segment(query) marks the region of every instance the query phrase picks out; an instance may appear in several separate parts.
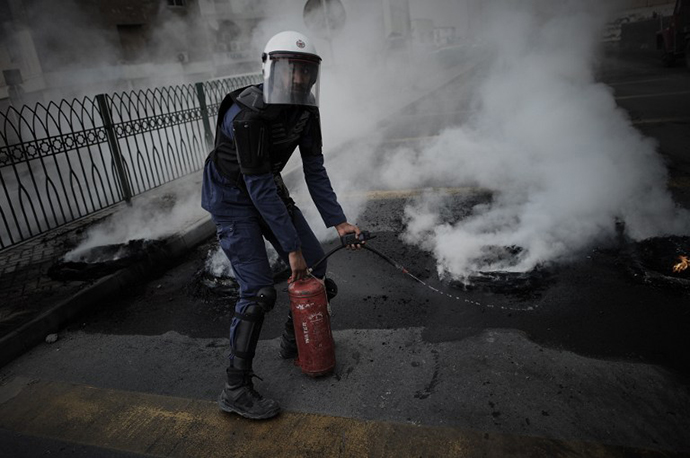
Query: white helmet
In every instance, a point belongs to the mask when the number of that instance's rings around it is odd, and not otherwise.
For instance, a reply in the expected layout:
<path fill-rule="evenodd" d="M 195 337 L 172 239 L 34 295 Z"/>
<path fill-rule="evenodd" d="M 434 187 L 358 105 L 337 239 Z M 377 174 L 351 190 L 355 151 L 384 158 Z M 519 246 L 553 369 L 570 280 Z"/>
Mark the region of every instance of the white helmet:
<path fill-rule="evenodd" d="M 318 106 L 319 90 L 319 67 L 321 59 L 317 53 L 312 41 L 302 34 L 294 31 L 283 31 L 272 37 L 268 42 L 262 55 L 262 71 L 264 79 L 264 84 L 263 88 L 264 100 L 267 104 L 286 104 Z"/>

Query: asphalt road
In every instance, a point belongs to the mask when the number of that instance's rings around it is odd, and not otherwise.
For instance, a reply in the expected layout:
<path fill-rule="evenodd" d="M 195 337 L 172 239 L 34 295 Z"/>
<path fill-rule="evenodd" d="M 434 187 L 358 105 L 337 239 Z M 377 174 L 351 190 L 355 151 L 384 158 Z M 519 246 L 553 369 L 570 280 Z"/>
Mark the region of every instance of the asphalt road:
<path fill-rule="evenodd" d="M 372 194 L 358 222 L 378 236 L 370 244 L 396 260 L 440 292 L 418 284 L 369 252 L 339 252 L 329 261 L 329 274 L 339 284 L 340 294 L 332 303 L 337 365 L 334 375 L 315 380 L 304 377 L 294 365 L 277 357 L 278 339 L 288 307 L 284 281 L 279 283 L 280 299 L 266 321 L 255 364 L 256 371 L 264 380 L 256 384 L 263 394 L 276 398 L 286 410 L 270 444 L 281 443 L 283 452 L 318 456 L 318 444 L 294 449 L 296 439 L 279 441 L 282 425 L 307 432 L 311 426 L 341 431 L 342 441 L 354 437 L 352 422 L 368 422 L 365 455 L 385 439 L 389 455 L 408 437 L 424 434 L 429 440 L 426 456 L 502 456 L 513 443 L 510 456 L 536 456 L 533 441 L 540 441 L 542 456 L 631 456 L 655 453 L 678 456 L 690 453 L 690 333 L 690 292 L 662 283 L 646 284 L 630 266 L 634 261 L 630 246 L 614 240 L 587 250 L 571 263 L 554 266 L 533 282 L 500 283 L 469 290 L 437 279 L 432 256 L 400 241 L 402 209 L 411 193 Z M 59 456 L 126 456 L 130 453 L 180 455 L 192 435 L 187 425 L 209 415 L 222 383 L 228 324 L 233 308 L 232 292 L 219 296 L 202 286 L 198 277 L 215 242 L 210 240 L 165 274 L 91 310 L 62 332 L 56 344 L 42 345 L 0 371 L 1 381 L 17 378 L 36 385 L 31 399 L 22 400 L 38 411 L 56 399 L 55 392 L 72 400 L 74 425 L 93 425 L 118 416 L 106 413 L 137 405 L 127 416 L 129 441 L 122 441 L 123 420 L 84 437 L 71 430 L 78 427 L 63 423 L 12 434 L 1 430 L 0 443 L 11 444 L 12 456 L 31 456 L 48 451 Z M 670 171 L 669 187 L 678 203 L 690 209 L 690 73 L 683 68 L 663 69 L 651 61 L 608 60 L 600 70 L 600 79 L 613 87 L 619 105 L 627 110 L 638 128 L 657 139 Z M 387 133 L 392 138 L 435 135 L 442 125 L 437 121 Z M 438 115 L 433 104 L 420 104 L 406 114 L 461 122 L 462 110 Z M 457 210 L 490 197 L 482 190 L 463 190 L 449 196 L 458 202 Z M 463 432 L 464 453 L 437 434 L 445 428 Z M 247 440 L 261 427 L 232 421 L 239 435 Z M 132 425 L 160 435 L 158 444 L 135 435 Z M 172 429 L 162 406 L 180 403 Z M 375 426 L 398 425 L 397 436 L 386 436 Z M 202 436 L 211 443 L 220 435 L 237 433 L 215 431 Z M 168 439 L 176 446 L 161 449 Z M 169 428 L 162 434 L 155 424 Z M 450 82 L 462 89 L 463 81 Z"/>

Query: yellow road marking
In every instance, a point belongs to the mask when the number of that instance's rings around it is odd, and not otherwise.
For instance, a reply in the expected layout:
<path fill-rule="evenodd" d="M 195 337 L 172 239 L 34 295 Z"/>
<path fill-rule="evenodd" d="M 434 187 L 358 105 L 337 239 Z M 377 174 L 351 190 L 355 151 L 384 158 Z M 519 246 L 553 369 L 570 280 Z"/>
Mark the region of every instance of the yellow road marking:
<path fill-rule="evenodd" d="M 472 113 L 472 111 L 468 110 L 457 110 L 455 111 L 444 112 L 430 113 L 403 113 L 398 116 L 401 118 L 415 118 L 424 117 L 445 116 L 451 116 L 459 114 L 463 114 Z"/>
<path fill-rule="evenodd" d="M 458 195 L 492 194 L 491 190 L 487 188 L 467 186 L 467 187 L 432 187 L 412 189 L 392 190 L 376 190 L 353 192 L 342 192 L 338 193 L 338 199 L 341 201 L 353 200 L 357 201 L 380 200 L 387 200 L 404 199 L 418 196 L 428 193 L 435 194 Z M 294 197 L 299 200 L 305 200 L 309 198 L 307 193 L 294 193 Z"/>
<path fill-rule="evenodd" d="M 690 122 L 690 117 L 675 117 L 671 118 L 655 118 L 636 120 L 632 122 L 633 125 L 648 124 L 659 124 L 679 122 Z"/>
<path fill-rule="evenodd" d="M 628 85 L 646 83 L 650 82 L 667 81 L 672 79 L 670 78 L 658 78 L 654 79 L 639 80 L 629 81 L 615 82 L 604 83 L 611 86 L 615 86 Z"/>
<path fill-rule="evenodd" d="M 678 178 L 673 178 L 668 181 L 668 186 L 670 187 L 679 188 L 683 188 L 690 187 L 690 177 L 676 177 Z"/>
<path fill-rule="evenodd" d="M 690 94 L 690 91 L 679 91 L 677 92 L 655 93 L 625 96 L 615 97 L 616 100 L 624 100 L 642 98 L 661 97 L 666 96 L 679 95 L 683 95 Z"/>
<path fill-rule="evenodd" d="M 430 136 L 407 137 L 389 139 L 382 142 L 383 143 L 396 143 L 411 142 L 425 140 L 430 139 L 434 139 L 439 137 L 439 135 L 434 135 Z"/>
<path fill-rule="evenodd" d="M 670 117 L 666 118 L 653 118 L 636 120 L 632 121 L 633 125 L 651 124 L 676 123 L 685 123 L 690 122 L 690 117 Z M 429 136 L 405 137 L 388 139 L 383 141 L 384 144 L 391 143 L 399 143 L 414 142 L 439 138 L 441 135 L 433 135 Z"/>
<path fill-rule="evenodd" d="M 395 190 L 375 190 L 360 192 L 347 192 L 339 194 L 340 200 L 370 200 L 403 199 L 418 196 L 427 193 L 453 195 L 465 195 L 488 194 L 493 192 L 490 188 L 468 186 L 466 187 L 442 187 Z M 690 187 L 690 177 L 676 177 L 668 180 L 668 186 L 678 188 Z"/>
<path fill-rule="evenodd" d="M 408 198 L 418 196 L 427 193 L 458 195 L 465 195 L 481 193 L 490 193 L 491 191 L 485 188 L 466 186 L 468 187 L 441 187 L 413 189 L 391 190 L 375 190 L 359 192 L 348 192 L 339 194 L 339 198 L 345 200 L 350 199 L 373 200 L 396 199 Z"/>
<path fill-rule="evenodd" d="M 392 190 L 376 190 L 357 192 L 345 192 L 339 193 L 339 200 L 344 201 L 351 200 L 360 201 L 405 199 L 422 195 L 427 193 L 453 195 L 467 195 L 490 194 L 494 191 L 488 188 L 467 186 L 468 187 L 441 187 L 412 189 Z M 690 177 L 676 177 L 668 180 L 667 185 L 674 188 L 681 188 L 690 187 Z M 308 199 L 307 194 L 296 193 L 295 197 L 299 199 Z"/>
<path fill-rule="evenodd" d="M 135 453 L 172 457 L 216 457 L 239 456 L 245 457 L 302 456 L 381 457 L 434 456 L 473 457 L 477 456 L 620 457 L 642 454 L 646 456 L 683 456 L 670 452 L 659 452 L 578 441 L 567 441 L 536 437 L 463 430 L 458 428 L 417 426 L 403 423 L 372 421 L 295 412 L 285 412 L 270 421 L 255 422 L 220 412 L 214 402 L 104 389 L 52 381 L 30 381 L 16 379 L 0 388 L 0 428 L 26 435 L 47 437 L 67 442 Z"/>

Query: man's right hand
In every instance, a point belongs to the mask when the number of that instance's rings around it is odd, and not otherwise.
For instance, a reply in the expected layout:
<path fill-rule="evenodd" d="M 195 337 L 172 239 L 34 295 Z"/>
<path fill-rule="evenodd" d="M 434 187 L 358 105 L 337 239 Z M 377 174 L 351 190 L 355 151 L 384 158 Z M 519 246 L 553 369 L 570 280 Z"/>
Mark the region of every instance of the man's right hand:
<path fill-rule="evenodd" d="M 303 256 L 301 250 L 297 250 L 295 251 L 289 252 L 289 260 L 290 266 L 292 273 L 290 281 L 294 282 L 295 281 L 305 278 L 307 275 L 307 271 L 308 267 L 306 261 Z"/>

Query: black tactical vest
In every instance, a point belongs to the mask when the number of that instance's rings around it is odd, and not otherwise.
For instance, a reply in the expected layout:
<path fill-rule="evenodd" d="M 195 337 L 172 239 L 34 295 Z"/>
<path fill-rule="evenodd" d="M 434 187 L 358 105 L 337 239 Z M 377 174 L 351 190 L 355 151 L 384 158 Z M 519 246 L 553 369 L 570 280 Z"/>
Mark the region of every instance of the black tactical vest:
<path fill-rule="evenodd" d="M 309 145 L 302 144 L 301 153 L 305 155 L 321 155 L 321 138 L 318 109 L 310 107 L 289 105 L 268 105 L 263 103 L 262 90 L 256 86 L 249 86 L 234 91 L 226 96 L 220 106 L 217 120 L 215 146 L 209 156 L 221 174 L 238 187 L 245 189 L 245 185 L 237 152 L 235 141 L 224 134 L 221 128 L 225 115 L 234 103 L 242 108 L 234 120 L 239 121 L 246 119 L 259 119 L 268 130 L 263 147 L 264 152 L 268 152 L 270 163 L 270 170 L 274 175 L 280 196 L 286 203 L 293 204 L 280 175 L 294 151 L 308 131 L 311 141 Z"/>

